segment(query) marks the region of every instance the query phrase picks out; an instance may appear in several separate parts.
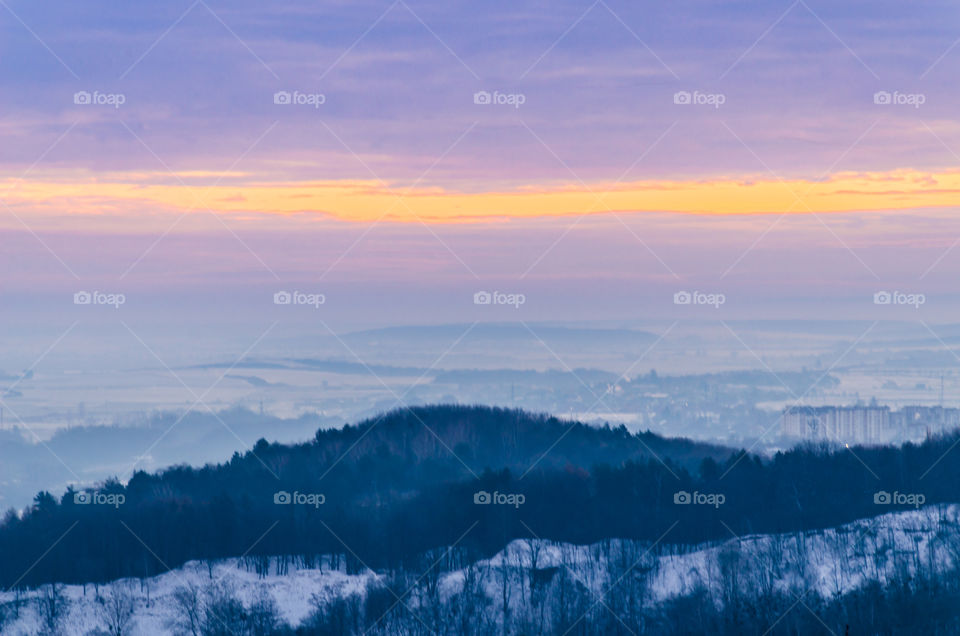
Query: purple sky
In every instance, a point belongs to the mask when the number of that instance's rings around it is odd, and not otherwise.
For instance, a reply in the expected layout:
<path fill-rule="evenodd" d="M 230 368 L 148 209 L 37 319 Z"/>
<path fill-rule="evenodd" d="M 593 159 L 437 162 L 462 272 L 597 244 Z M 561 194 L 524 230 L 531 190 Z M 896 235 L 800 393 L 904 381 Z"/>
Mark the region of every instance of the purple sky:
<path fill-rule="evenodd" d="M 248 316 L 270 315 L 276 289 L 318 290 L 328 296 L 325 313 L 341 329 L 355 324 L 471 320 L 475 290 L 514 290 L 527 296 L 524 319 L 615 319 L 684 316 L 671 299 L 678 290 L 724 292 L 728 317 L 912 317 L 944 321 L 956 314 L 960 227 L 947 178 L 960 161 L 958 9 L 954 3 L 828 2 L 554 3 L 316 3 L 182 2 L 117 8 L 107 3 L 49 5 L 5 0 L 0 9 L 0 220 L 0 296 L 16 313 L 47 312 L 80 290 L 114 290 L 130 298 L 124 310 L 168 307 L 187 297 L 203 318 L 263 303 Z M 399 193 L 441 192 L 452 198 L 527 191 L 607 192 L 615 182 L 686 183 L 816 182 L 841 173 L 864 173 L 876 191 L 898 170 L 930 176 L 931 205 L 879 210 L 851 207 L 815 216 L 802 208 L 723 216 L 652 210 L 541 211 L 527 219 L 498 209 L 480 223 L 352 220 L 354 207 L 280 214 L 268 204 L 238 211 L 230 200 L 192 202 L 191 195 L 215 184 L 237 188 L 236 204 L 253 183 L 283 190 L 300 183 L 374 182 Z M 929 301 L 917 310 L 873 305 L 873 293 L 884 290 L 923 293 Z M 116 197 L 117 183 L 143 189 L 143 199 Z M 323 104 L 276 104 L 278 91 Z M 55 187 L 78 188 L 71 196 L 44 199 Z M 156 199 L 145 185 L 157 185 L 178 201 Z M 479 90 L 509 103 L 475 104 Z M 77 93 L 105 103 L 75 103 Z"/>

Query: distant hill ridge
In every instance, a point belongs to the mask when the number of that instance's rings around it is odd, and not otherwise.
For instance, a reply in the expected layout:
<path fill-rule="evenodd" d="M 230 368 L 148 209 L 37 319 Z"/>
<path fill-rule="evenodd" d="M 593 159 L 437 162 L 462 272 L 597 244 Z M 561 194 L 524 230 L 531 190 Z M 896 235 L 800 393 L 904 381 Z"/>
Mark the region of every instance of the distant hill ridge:
<path fill-rule="evenodd" d="M 656 455 L 668 457 L 677 464 L 694 467 L 707 457 L 722 462 L 734 452 L 731 448 L 680 438 L 666 438 L 650 432 L 630 434 L 625 427 L 599 427 L 516 409 L 470 405 L 434 405 L 397 409 L 340 429 L 321 430 L 316 433 L 314 450 L 322 465 L 350 449 L 349 460 L 385 452 L 418 462 L 431 459 L 479 473 L 486 469 L 528 470 L 534 463 L 545 468 L 571 465 L 588 468 L 597 463 L 616 465 L 629 460 L 648 460 Z"/>

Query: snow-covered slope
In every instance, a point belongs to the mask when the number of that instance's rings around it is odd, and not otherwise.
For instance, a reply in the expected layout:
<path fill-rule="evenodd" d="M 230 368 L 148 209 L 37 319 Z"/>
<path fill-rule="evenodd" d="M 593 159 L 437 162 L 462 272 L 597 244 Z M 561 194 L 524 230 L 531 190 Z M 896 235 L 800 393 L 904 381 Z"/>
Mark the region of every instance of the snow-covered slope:
<path fill-rule="evenodd" d="M 142 581 L 135 579 L 118 582 L 134 593 L 136 609 L 130 634 L 147 635 L 172 633 L 170 626 L 177 612 L 173 594 L 180 587 L 193 586 L 202 590 L 213 583 L 227 584 L 245 605 L 251 605 L 262 591 L 266 591 L 274 600 L 282 618 L 291 625 L 298 625 L 315 607 L 313 599 L 331 599 L 363 591 L 374 574 L 352 575 L 326 568 L 298 570 L 291 568 L 287 575 L 272 574 L 262 577 L 238 559 L 229 559 L 213 565 L 209 571 L 205 563 L 192 562 L 159 576 Z M 103 628 L 102 607 L 93 586 L 67 585 L 64 591 L 69 600 L 68 614 L 62 628 L 64 636 L 84 636 Z M 33 602 L 28 600 L 21 611 L 21 617 L 1 630 L 4 635 L 26 636 L 39 633 L 41 622 Z M 0 601 L 13 601 L 14 593 L 0 594 Z M 28 597 L 36 597 L 38 593 L 30 593 Z"/>
<path fill-rule="evenodd" d="M 732 593 L 754 595 L 771 591 L 814 591 L 827 598 L 853 590 L 869 581 L 889 582 L 897 577 L 911 576 L 922 569 L 932 573 L 960 566 L 960 506 L 949 505 L 888 514 L 828 530 L 793 534 L 733 537 L 722 543 L 684 548 L 611 540 L 586 547 L 539 540 L 517 540 L 493 557 L 441 576 L 441 594 L 448 597 L 460 592 L 468 579 L 485 592 L 496 612 L 503 585 L 511 586 L 509 598 L 522 599 L 534 569 L 551 577 L 562 571 L 598 596 L 627 572 L 643 586 L 643 596 L 650 605 L 701 589 L 721 600 Z M 167 634 L 177 611 L 173 592 L 186 585 L 202 589 L 215 582 L 227 584 L 245 605 L 250 606 L 264 591 L 274 600 L 282 618 L 295 627 L 309 615 L 316 602 L 361 593 L 380 576 L 373 572 L 353 576 L 331 567 L 329 558 L 321 569 L 294 569 L 280 576 L 273 564 L 269 574 L 261 578 L 247 561 L 230 559 L 208 567 L 194 562 L 155 578 L 120 582 L 134 594 L 136 609 L 132 634 Z M 103 628 L 103 604 L 93 586 L 66 586 L 64 592 L 70 602 L 63 630 L 65 636 L 84 636 Z M 25 635 L 38 633 L 41 623 L 35 601 L 39 591 L 27 593 L 19 617 L 4 628 L 3 634 Z M 0 603 L 13 602 L 14 593 L 2 593 Z M 412 593 L 409 600 L 416 605 L 418 594 Z"/>
<path fill-rule="evenodd" d="M 729 540 L 713 545 L 702 545 L 681 550 L 673 546 L 655 546 L 652 550 L 634 542 L 614 540 L 586 547 L 536 540 L 517 539 L 491 559 L 479 561 L 471 567 L 490 599 L 498 600 L 503 580 L 519 588 L 519 577 L 533 568 L 544 570 L 555 568 L 566 571 L 576 581 L 600 594 L 627 571 L 643 573 L 647 602 L 656 603 L 701 589 L 720 599 L 735 586 L 740 594 L 749 596 L 771 591 L 816 592 L 825 599 L 849 592 L 873 580 L 885 584 L 899 577 L 913 577 L 921 570 L 928 572 L 946 571 L 960 565 L 960 505 L 928 507 L 910 511 L 891 513 L 830 529 L 791 534 L 732 536 Z M 448 573 L 442 584 L 447 595 L 460 591 L 467 573 L 466 569 Z"/>

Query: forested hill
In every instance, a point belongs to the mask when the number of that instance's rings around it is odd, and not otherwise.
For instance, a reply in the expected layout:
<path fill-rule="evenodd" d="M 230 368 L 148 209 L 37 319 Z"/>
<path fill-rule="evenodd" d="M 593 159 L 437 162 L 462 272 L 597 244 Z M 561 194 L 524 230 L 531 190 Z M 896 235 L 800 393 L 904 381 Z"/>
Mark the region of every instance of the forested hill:
<path fill-rule="evenodd" d="M 409 468 L 428 462 L 432 469 L 446 465 L 451 476 L 468 477 L 473 473 L 506 468 L 523 473 L 534 467 L 540 469 L 574 466 L 588 469 L 597 464 L 619 465 L 628 460 L 646 460 L 657 456 L 668 457 L 676 465 L 695 470 L 704 458 L 725 461 L 734 452 L 730 448 L 679 438 L 665 438 L 650 432 L 631 434 L 623 427 L 603 428 L 520 410 L 474 406 L 440 405 L 397 410 L 343 428 L 317 431 L 315 445 L 292 450 L 308 452 L 321 466 L 334 461 L 349 451 L 345 459 L 353 462 L 380 461 L 387 457 L 401 460 Z M 269 453 L 262 445 L 254 451 Z"/>
<path fill-rule="evenodd" d="M 92 491 L 68 491 L 60 498 L 42 492 L 22 515 L 11 512 L 0 523 L 0 585 L 6 588 L 51 582 L 89 582 L 155 575 L 190 560 L 288 555 L 309 567 L 319 554 L 343 554 L 352 571 L 410 565 L 435 548 L 454 546 L 442 567 L 456 567 L 499 550 L 512 539 L 529 536 L 584 544 L 618 536 L 681 546 L 741 535 L 828 527 L 914 505 L 918 501 L 876 501 L 877 493 L 922 494 L 925 503 L 960 502 L 960 452 L 951 452 L 960 439 L 957 435 L 903 448 L 796 449 L 768 460 L 727 449 L 648 434 L 632 435 L 622 428 L 596 428 L 518 411 L 477 407 L 439 406 L 395 411 L 344 429 L 319 431 L 311 442 L 297 445 L 257 443 L 253 449 L 220 465 L 174 467 L 155 474 L 137 472 L 126 485 L 111 481 Z"/>
<path fill-rule="evenodd" d="M 532 486 L 556 473 L 582 476 L 591 474 L 597 465 L 619 467 L 626 462 L 655 463 L 673 472 L 693 470 L 705 459 L 722 461 L 733 453 L 725 447 L 643 433 L 632 435 L 623 428 L 601 428 L 517 410 L 476 406 L 439 405 L 395 410 L 342 429 L 320 429 L 311 442 L 291 445 L 259 441 L 246 454 L 236 454 L 226 463 L 201 467 L 174 466 L 153 474 L 137 471 L 126 485 L 112 479 L 93 490 L 69 490 L 60 497 L 42 491 L 22 515 L 11 509 L 0 523 L 0 585 L 32 585 L 50 581 L 83 582 L 156 574 L 191 559 L 257 554 L 280 554 L 361 551 L 364 561 L 378 566 L 457 539 L 441 519 L 447 514 L 475 514 L 472 493 L 496 481 L 513 480 Z M 322 506 L 274 504 L 274 496 L 280 492 L 323 495 Z M 480 540 L 484 553 L 500 548 L 514 533 L 512 526 Z M 432 503 L 453 491 L 469 505 L 442 508 Z M 387 545 L 380 536 L 401 537 L 410 532 L 409 545 Z M 331 535 L 335 527 L 353 538 L 349 550 Z M 403 517 L 422 504 L 433 508 L 421 518 Z M 410 520 L 434 524 L 413 532 Z M 52 544 L 51 557 L 30 566 Z M 265 537 L 258 539 L 277 519 L 280 523 Z"/>

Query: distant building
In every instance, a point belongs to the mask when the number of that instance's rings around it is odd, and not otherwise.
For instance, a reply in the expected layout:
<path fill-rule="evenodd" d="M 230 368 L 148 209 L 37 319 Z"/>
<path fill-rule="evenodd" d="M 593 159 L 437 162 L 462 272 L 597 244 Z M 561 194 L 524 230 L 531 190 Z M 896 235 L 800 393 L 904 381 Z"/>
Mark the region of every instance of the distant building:
<path fill-rule="evenodd" d="M 889 407 L 837 407 L 833 406 L 817 407 L 788 407 L 783 413 L 782 430 L 784 437 L 795 439 L 832 441 L 836 442 L 865 444 L 872 443 L 884 443 L 891 432 L 891 413 Z"/>
<path fill-rule="evenodd" d="M 885 406 L 823 406 L 819 407 L 803 406 L 787 407 L 782 414 L 781 431 L 783 437 L 792 440 L 805 440 L 868 445 L 920 441 L 930 436 L 960 428 L 960 409 L 940 407 L 908 406 L 894 412 Z"/>
<path fill-rule="evenodd" d="M 960 409 L 937 406 L 930 407 L 924 406 L 907 406 L 900 409 L 897 413 L 899 417 L 898 425 L 903 428 L 906 435 L 906 440 L 919 441 L 931 436 L 955 430 L 960 428 Z"/>

